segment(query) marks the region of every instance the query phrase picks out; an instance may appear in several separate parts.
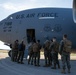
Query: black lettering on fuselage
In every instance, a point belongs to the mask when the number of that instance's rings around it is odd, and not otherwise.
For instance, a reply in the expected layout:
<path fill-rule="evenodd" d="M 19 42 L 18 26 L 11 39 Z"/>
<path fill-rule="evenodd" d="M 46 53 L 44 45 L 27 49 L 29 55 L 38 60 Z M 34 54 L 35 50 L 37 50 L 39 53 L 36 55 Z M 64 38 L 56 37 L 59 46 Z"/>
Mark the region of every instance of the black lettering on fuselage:
<path fill-rule="evenodd" d="M 38 12 L 37 17 L 58 17 L 58 14 L 56 13 L 39 13 Z"/>
<path fill-rule="evenodd" d="M 41 17 L 58 17 L 58 13 L 52 13 L 54 12 L 48 13 L 42 12 L 44 13 L 40 13 L 36 14 L 35 13 L 25 14 L 21 14 L 20 16 L 20 14 L 16 16 L 16 19 L 21 19 L 28 18 Z"/>
<path fill-rule="evenodd" d="M 20 15 L 18 15 L 17 14 L 16 19 L 20 19 Z"/>
<path fill-rule="evenodd" d="M 27 14 L 26 18 L 33 18 L 35 15 L 35 13 L 31 14 Z"/>
<path fill-rule="evenodd" d="M 25 14 L 20 14 L 22 15 L 18 15 L 17 14 L 16 19 L 21 19 L 25 18 Z"/>
<path fill-rule="evenodd" d="M 22 14 L 21 17 L 21 19 L 25 18 L 25 14 Z"/>

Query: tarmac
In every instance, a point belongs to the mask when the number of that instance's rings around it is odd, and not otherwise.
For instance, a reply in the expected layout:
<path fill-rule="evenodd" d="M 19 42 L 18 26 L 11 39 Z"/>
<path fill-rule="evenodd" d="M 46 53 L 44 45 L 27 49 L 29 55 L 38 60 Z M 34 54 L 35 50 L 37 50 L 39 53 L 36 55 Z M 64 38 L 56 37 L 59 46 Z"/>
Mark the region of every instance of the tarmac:
<path fill-rule="evenodd" d="M 52 67 L 43 67 L 44 63 L 44 59 L 43 58 L 45 57 L 41 56 L 40 65 L 40 67 L 39 67 L 32 65 L 28 65 L 27 61 L 28 60 L 24 59 L 24 64 L 19 64 L 16 62 L 12 62 L 10 57 L 8 55 L 6 51 L 6 53 L 2 52 L 0 52 L 0 75 L 72 75 L 76 75 L 76 56 L 71 56 L 71 73 L 69 74 L 67 72 L 67 68 L 66 70 L 66 74 L 61 74 L 61 69 L 57 69 L 55 70 L 50 68 Z M 59 57 L 60 65 L 61 65 L 60 55 Z"/>

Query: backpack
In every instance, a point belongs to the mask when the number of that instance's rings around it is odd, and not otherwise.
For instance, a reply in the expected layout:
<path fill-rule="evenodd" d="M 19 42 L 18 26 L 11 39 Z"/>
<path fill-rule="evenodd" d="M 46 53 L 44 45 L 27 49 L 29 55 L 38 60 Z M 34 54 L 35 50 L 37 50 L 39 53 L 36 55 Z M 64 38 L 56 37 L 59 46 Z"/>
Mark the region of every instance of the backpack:
<path fill-rule="evenodd" d="M 64 41 L 63 51 L 67 52 L 71 52 L 72 44 L 73 43 L 69 40 L 65 40 L 67 41 Z"/>
<path fill-rule="evenodd" d="M 33 52 L 37 52 L 38 51 L 38 47 L 37 43 L 34 43 L 33 46 Z"/>
<path fill-rule="evenodd" d="M 33 52 L 33 46 L 31 44 L 28 49 L 30 54 L 31 53 Z"/>
<path fill-rule="evenodd" d="M 49 49 L 50 43 L 50 41 L 46 41 L 45 46 L 46 49 Z"/>
<path fill-rule="evenodd" d="M 54 50 L 55 52 L 59 52 L 59 43 L 57 42 L 55 42 L 54 46 Z"/>

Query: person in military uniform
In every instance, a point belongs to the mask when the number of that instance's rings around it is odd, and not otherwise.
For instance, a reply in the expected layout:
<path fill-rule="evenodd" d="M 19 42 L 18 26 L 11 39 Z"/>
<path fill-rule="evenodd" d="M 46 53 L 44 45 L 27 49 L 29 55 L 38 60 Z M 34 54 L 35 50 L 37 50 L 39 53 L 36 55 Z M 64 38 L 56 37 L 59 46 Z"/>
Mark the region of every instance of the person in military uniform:
<path fill-rule="evenodd" d="M 51 67 L 52 66 L 52 53 L 51 53 L 52 50 L 49 48 L 49 62 Z M 50 40 L 50 46 L 53 41 L 52 39 Z M 49 46 L 49 47 L 51 47 Z"/>
<path fill-rule="evenodd" d="M 61 54 L 62 64 L 62 69 L 61 73 L 67 73 L 65 72 L 66 66 L 67 63 L 68 73 L 70 73 L 70 67 L 71 69 L 70 60 L 70 52 L 66 52 L 64 48 L 65 43 L 68 39 L 67 40 L 67 35 L 65 35 L 67 34 L 63 35 L 63 40 L 61 40 L 59 50 L 60 56 Z"/>
<path fill-rule="evenodd" d="M 42 47 L 44 47 L 44 51 L 45 63 L 44 67 L 46 67 L 50 66 L 50 59 L 49 54 L 50 56 L 49 50 L 50 42 L 51 41 L 47 40 L 44 42 L 44 46 Z"/>
<path fill-rule="evenodd" d="M 23 41 L 22 41 L 20 45 L 19 44 L 18 56 L 17 62 L 23 64 L 24 64 L 23 61 L 24 53 L 25 49 L 25 45 Z"/>
<path fill-rule="evenodd" d="M 28 50 L 29 57 L 28 59 L 28 63 L 29 65 L 31 61 L 31 65 L 33 65 L 33 53 L 34 55 L 33 50 L 33 42 L 30 42 Z"/>
<path fill-rule="evenodd" d="M 54 36 L 53 41 L 50 45 L 49 49 L 53 50 L 51 51 L 52 57 L 53 66 L 52 69 L 56 69 L 56 66 L 57 64 L 59 69 L 60 67 L 59 60 L 58 59 L 58 55 L 59 45 L 57 41 L 56 40 L 56 36 L 55 38 Z"/>
<path fill-rule="evenodd" d="M 38 45 L 35 40 L 33 46 L 33 50 L 34 56 L 33 57 L 34 61 L 34 65 L 37 66 L 37 61 L 38 49 Z"/>
<path fill-rule="evenodd" d="M 37 66 L 40 66 L 40 51 L 41 47 L 40 40 L 37 40 L 38 49 L 37 56 Z"/>
<path fill-rule="evenodd" d="M 14 44 L 12 46 L 12 56 L 11 57 L 12 61 L 17 61 L 18 51 L 19 47 L 18 49 L 19 45 L 18 40 L 14 41 Z"/>

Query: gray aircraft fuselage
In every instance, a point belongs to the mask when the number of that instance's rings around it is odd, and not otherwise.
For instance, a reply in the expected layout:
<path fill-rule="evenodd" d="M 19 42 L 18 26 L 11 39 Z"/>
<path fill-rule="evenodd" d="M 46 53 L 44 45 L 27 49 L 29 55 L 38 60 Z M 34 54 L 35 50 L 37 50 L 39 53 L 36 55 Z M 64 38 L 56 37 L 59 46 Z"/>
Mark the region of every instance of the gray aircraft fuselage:
<path fill-rule="evenodd" d="M 21 11 L 8 16 L 8 17 L 0 22 L 0 40 L 1 40 L 8 43 L 13 43 L 13 40 L 14 42 L 17 38 L 20 41 L 24 40 L 29 43 L 29 42 L 35 38 L 36 40 L 40 40 L 42 44 L 43 44 L 46 38 L 51 39 L 54 37 L 57 37 L 57 39 L 60 43 L 60 40 L 62 40 L 63 34 L 67 34 L 68 35 L 68 39 L 70 39 L 71 40 L 73 44 L 73 48 L 75 48 L 76 42 L 76 25 L 73 20 L 73 16 L 72 9 L 70 8 L 36 8 L 38 9 L 33 9 Z"/>

